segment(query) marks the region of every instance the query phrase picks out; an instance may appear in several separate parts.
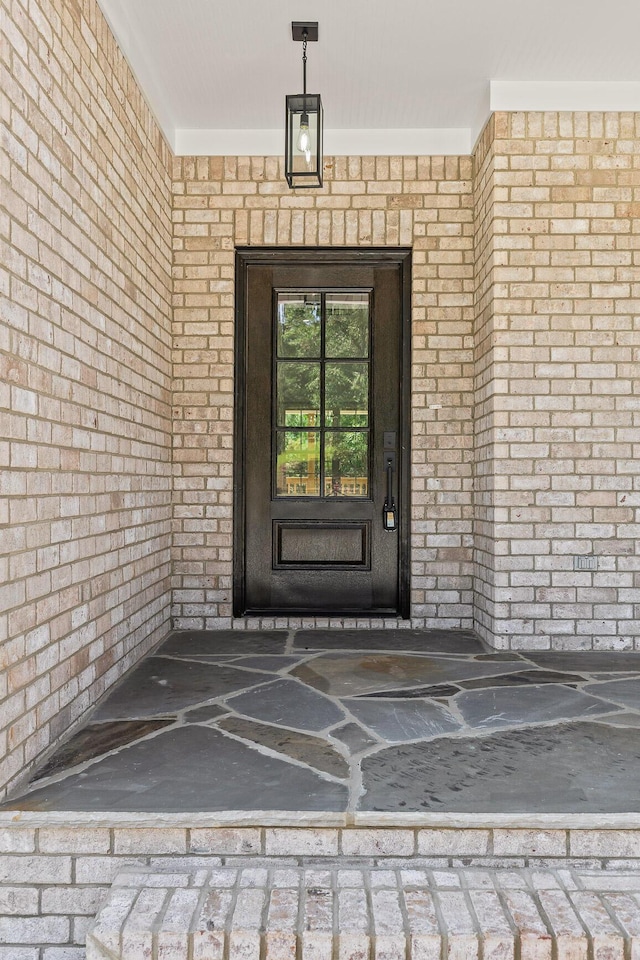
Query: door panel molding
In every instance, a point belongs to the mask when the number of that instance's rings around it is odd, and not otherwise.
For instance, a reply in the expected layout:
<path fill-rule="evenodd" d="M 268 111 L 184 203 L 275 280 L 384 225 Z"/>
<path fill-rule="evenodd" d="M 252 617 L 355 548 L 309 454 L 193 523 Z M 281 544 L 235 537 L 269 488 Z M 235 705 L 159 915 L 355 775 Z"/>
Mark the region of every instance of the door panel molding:
<path fill-rule="evenodd" d="M 371 523 L 353 509 L 359 501 L 357 497 L 331 520 L 314 518 L 312 497 L 295 519 L 288 518 L 276 506 L 268 533 L 272 540 L 273 589 L 271 595 L 254 593 L 251 605 L 247 604 L 246 583 L 249 575 L 255 583 L 255 559 L 245 549 L 247 538 L 247 470 L 252 468 L 248 456 L 247 390 L 266 389 L 272 378 L 271 350 L 272 320 L 263 304 L 272 309 L 274 286 L 267 271 L 253 270 L 257 267 L 273 267 L 278 276 L 277 289 L 289 286 L 287 268 L 291 271 L 291 290 L 303 285 L 296 278 L 301 268 L 327 268 L 325 290 L 366 287 L 372 268 L 394 267 L 400 290 L 399 413 L 396 472 L 398 499 L 401 505 L 398 530 L 397 608 L 373 607 L 370 614 L 409 617 L 410 443 L 410 331 L 411 251 L 407 248 L 261 248 L 239 247 L 236 251 L 235 358 L 234 516 L 233 533 L 234 555 L 233 616 L 256 614 L 294 616 L 315 611 L 311 607 L 296 611 L 289 607 L 277 609 L 278 596 L 286 597 L 287 591 L 279 586 L 290 571 L 293 596 L 298 588 L 303 596 L 306 573 L 313 578 L 313 571 L 325 570 L 330 583 L 336 575 L 335 609 L 316 610 L 326 615 L 347 615 L 354 612 L 349 606 L 350 597 L 346 588 L 361 569 L 369 568 L 372 545 Z M 262 352 L 266 361 L 259 370 L 252 364 L 252 381 L 248 383 L 248 338 L 249 334 L 248 291 L 251 274 L 252 312 L 256 303 L 256 282 L 261 290 L 259 310 L 265 316 L 252 314 L 251 326 L 252 350 Z M 333 528 L 341 542 L 332 561 L 327 554 L 326 533 Z M 311 557 L 314 528 L 317 533 L 318 547 L 314 562 Z M 271 430 L 270 411 L 264 411 L 264 424 Z M 373 589 L 384 595 L 383 585 L 374 582 Z M 347 268 L 353 282 L 343 283 Z M 278 501 L 286 504 L 287 497 Z"/>
<path fill-rule="evenodd" d="M 370 521 L 349 521 L 329 520 L 293 521 L 273 520 L 273 569 L 302 569 L 350 569 L 355 568 L 370 569 Z M 331 557 L 330 546 L 334 548 L 334 553 L 338 556 Z"/>

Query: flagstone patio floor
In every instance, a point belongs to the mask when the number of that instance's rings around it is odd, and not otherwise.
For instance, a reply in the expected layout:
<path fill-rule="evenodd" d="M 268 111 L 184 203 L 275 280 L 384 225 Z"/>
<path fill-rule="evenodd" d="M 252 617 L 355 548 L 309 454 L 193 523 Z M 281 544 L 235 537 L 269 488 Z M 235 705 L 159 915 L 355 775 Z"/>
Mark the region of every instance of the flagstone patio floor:
<path fill-rule="evenodd" d="M 126 676 L 95 709 L 85 727 L 60 746 L 36 772 L 26 792 L 4 804 L 4 810 L 164 813 L 251 811 L 453 813 L 611 813 L 640 811 L 640 653 L 523 653 L 490 651 L 470 631 L 354 630 L 304 630 L 176 632 Z"/>

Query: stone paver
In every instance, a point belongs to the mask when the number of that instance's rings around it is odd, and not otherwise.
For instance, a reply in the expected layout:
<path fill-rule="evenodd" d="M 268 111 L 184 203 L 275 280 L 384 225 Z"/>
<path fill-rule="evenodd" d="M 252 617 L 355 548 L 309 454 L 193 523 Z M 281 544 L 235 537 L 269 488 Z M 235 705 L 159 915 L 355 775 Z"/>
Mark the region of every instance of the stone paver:
<path fill-rule="evenodd" d="M 121 811 L 154 813 L 259 811 L 325 814 L 325 824 L 333 823 L 330 814 L 441 813 L 599 814 L 640 812 L 640 655 L 604 653 L 581 655 L 492 653 L 469 631 L 361 630 L 184 631 L 176 633 L 118 684 L 81 730 L 35 772 L 25 794 L 9 800 L 5 807 L 24 811 Z"/>

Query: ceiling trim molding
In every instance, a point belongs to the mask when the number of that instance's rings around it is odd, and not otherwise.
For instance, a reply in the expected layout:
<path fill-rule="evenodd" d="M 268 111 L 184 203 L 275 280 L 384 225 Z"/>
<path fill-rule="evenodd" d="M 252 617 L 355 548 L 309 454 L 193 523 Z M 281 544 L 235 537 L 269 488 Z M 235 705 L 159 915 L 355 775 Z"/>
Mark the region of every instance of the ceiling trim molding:
<path fill-rule="evenodd" d="M 491 80 L 490 85 L 490 108 L 492 112 L 503 111 L 632 111 L 640 110 L 640 82 L 558 81 L 503 81 Z"/>
<path fill-rule="evenodd" d="M 389 156 L 468 155 L 471 150 L 472 131 L 468 128 L 432 128 L 428 129 L 337 129 L 324 131 L 324 153 L 328 156 Z M 284 130 L 230 130 L 176 129 L 173 140 L 176 156 L 278 156 L 284 152 Z"/>
<path fill-rule="evenodd" d="M 255 130 L 223 129 L 177 129 L 174 133 L 174 151 L 176 156 L 271 156 L 284 154 L 284 128 L 280 130 L 260 129 Z"/>
<path fill-rule="evenodd" d="M 471 128 L 412 128 L 408 129 L 337 129 L 325 131 L 325 151 L 326 155 L 381 156 L 391 155 L 408 156 L 447 155 L 466 155 L 470 153 L 471 145 Z"/>

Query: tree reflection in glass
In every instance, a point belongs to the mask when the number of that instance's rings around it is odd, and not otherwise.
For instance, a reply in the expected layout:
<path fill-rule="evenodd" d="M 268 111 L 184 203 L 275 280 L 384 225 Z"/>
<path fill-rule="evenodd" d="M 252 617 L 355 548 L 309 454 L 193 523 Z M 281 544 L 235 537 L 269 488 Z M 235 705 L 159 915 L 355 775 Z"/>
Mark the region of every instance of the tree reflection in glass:
<path fill-rule="evenodd" d="M 327 362 L 325 366 L 325 425 L 336 427 L 366 427 L 368 423 L 369 385 L 368 381 L 369 373 L 368 363 L 333 363 Z"/>
<path fill-rule="evenodd" d="M 327 432 L 325 436 L 325 496 L 347 496 L 364 497 L 368 495 L 368 432 Z"/>
<path fill-rule="evenodd" d="M 277 364 L 277 420 L 278 426 L 300 427 L 316 425 L 319 421 L 320 413 L 320 363 L 292 362 L 282 363 Z"/>
<path fill-rule="evenodd" d="M 278 434 L 276 477 L 277 475 L 277 496 L 312 496 L 316 497 L 320 495 L 320 447 L 318 431 L 283 431 Z"/>
<path fill-rule="evenodd" d="M 325 355 L 330 358 L 366 358 L 369 354 L 369 298 L 367 293 L 339 293 L 326 295 L 325 348 Z"/>
<path fill-rule="evenodd" d="M 321 294 L 280 293 L 278 297 L 277 324 L 277 356 L 283 358 L 290 357 L 319 358 L 321 354 Z"/>

